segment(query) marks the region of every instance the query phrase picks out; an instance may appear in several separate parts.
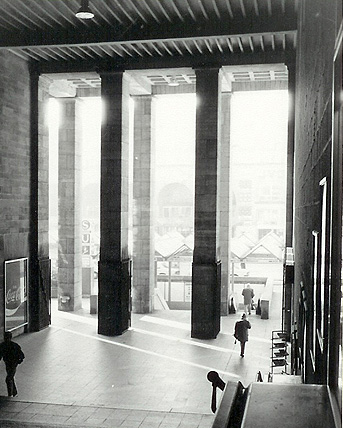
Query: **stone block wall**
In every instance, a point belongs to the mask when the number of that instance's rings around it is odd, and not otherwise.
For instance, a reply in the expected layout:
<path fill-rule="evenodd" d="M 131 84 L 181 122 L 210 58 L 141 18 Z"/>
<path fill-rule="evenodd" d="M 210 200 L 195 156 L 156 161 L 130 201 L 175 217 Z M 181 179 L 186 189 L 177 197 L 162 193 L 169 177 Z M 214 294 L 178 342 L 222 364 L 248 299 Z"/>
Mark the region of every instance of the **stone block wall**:
<path fill-rule="evenodd" d="M 305 0 L 300 4 L 297 49 L 296 93 L 295 106 L 295 138 L 294 235 L 295 272 L 295 310 L 300 296 L 300 284 L 303 284 L 304 295 L 309 303 L 308 307 L 307 320 L 308 325 L 307 336 L 313 334 L 310 320 L 312 316 L 313 286 L 313 236 L 312 231 L 321 231 L 322 205 L 322 195 L 320 181 L 326 176 L 330 187 L 331 161 L 332 89 L 333 57 L 335 40 L 339 23 L 339 15 L 334 5 L 338 5 L 338 1 Z M 325 258 L 325 275 L 328 276 L 329 252 L 329 240 L 327 239 Z M 330 199 L 328 196 L 327 217 L 327 231 L 329 226 Z M 296 310 L 296 320 L 299 315 Z"/>
<path fill-rule="evenodd" d="M 1 51 L 0 56 L 0 171 L 0 210 L 1 214 L 0 233 L 0 333 L 1 338 L 4 325 L 3 298 L 4 276 L 4 261 L 29 256 L 30 204 L 30 82 L 28 65 L 25 61 L 10 53 Z"/>
<path fill-rule="evenodd" d="M 296 106 L 295 157 L 295 209 L 296 213 L 295 224 L 295 235 L 300 236 L 296 249 L 298 261 L 296 276 L 298 281 L 303 279 L 305 283 L 310 276 L 311 264 L 309 260 L 312 237 L 311 230 L 320 230 L 320 193 L 319 182 L 325 176 L 330 177 L 332 101 L 332 70 L 334 46 L 337 29 L 335 23 L 338 19 L 333 8 L 326 3 L 318 0 L 308 0 L 303 2 L 302 20 L 299 30 L 297 58 Z M 327 31 L 322 31 L 325 26 Z"/>

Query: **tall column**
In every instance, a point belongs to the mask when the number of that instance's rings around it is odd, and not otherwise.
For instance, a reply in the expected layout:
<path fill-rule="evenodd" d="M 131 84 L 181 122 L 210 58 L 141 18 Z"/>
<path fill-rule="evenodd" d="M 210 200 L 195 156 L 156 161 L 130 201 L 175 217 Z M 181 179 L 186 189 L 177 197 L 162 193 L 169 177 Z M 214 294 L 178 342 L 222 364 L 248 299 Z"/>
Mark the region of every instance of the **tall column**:
<path fill-rule="evenodd" d="M 49 257 L 49 149 L 47 115 L 47 105 L 49 98 L 49 88 L 50 80 L 40 77 L 34 70 L 31 74 L 31 116 L 30 120 L 31 124 L 31 202 L 30 225 L 30 260 L 29 301 L 29 327 L 30 331 L 38 331 L 46 327 L 50 324 L 50 301 L 51 279 L 51 262 Z"/>
<path fill-rule="evenodd" d="M 220 162 L 220 242 L 221 264 L 221 315 L 227 315 L 228 313 L 230 290 L 230 261 L 231 257 L 230 244 L 230 206 L 229 202 L 230 196 L 230 124 L 231 92 L 222 93 L 221 100 L 221 139 Z"/>
<path fill-rule="evenodd" d="M 82 260 L 81 247 L 82 243 L 81 234 L 81 205 L 80 201 L 81 169 L 81 140 L 80 117 L 80 101 L 75 98 L 59 98 L 60 108 L 59 148 L 58 169 L 58 240 L 59 244 L 58 253 L 58 309 L 64 311 L 72 311 L 82 308 Z"/>
<path fill-rule="evenodd" d="M 289 99 L 288 112 L 287 156 L 286 195 L 286 217 L 285 240 L 285 247 L 293 248 L 294 216 L 294 167 L 295 163 L 294 154 L 295 128 L 295 86 L 296 72 L 294 59 L 288 62 L 288 95 Z M 291 319 L 296 326 L 298 318 L 298 305 L 293 305 L 297 300 L 294 295 L 294 267 L 289 265 L 288 266 L 287 255 L 283 265 L 284 273 L 283 277 L 282 318 L 282 327 L 287 333 L 291 334 Z"/>
<path fill-rule="evenodd" d="M 154 100 L 151 95 L 135 96 L 134 125 L 134 159 L 133 182 L 133 275 L 132 308 L 134 313 L 150 313 L 153 309 L 153 304 L 155 281 L 154 244 L 153 191 L 154 177 L 154 155 L 155 151 L 154 142 Z"/>
<path fill-rule="evenodd" d="M 286 236 L 285 243 L 286 247 L 293 247 L 293 209 L 294 187 L 294 154 L 295 110 L 295 74 L 296 76 L 295 64 L 289 62 L 288 67 L 288 92 L 289 98 L 288 121 L 288 131 L 287 154 L 287 176 L 286 199 Z"/>
<path fill-rule="evenodd" d="M 220 294 L 221 282 L 219 244 L 219 208 L 218 204 L 219 186 L 218 161 L 220 139 L 219 135 L 220 93 L 219 68 L 205 68 L 196 70 L 196 91 L 197 99 L 196 122 L 196 151 L 195 174 L 195 202 L 194 245 L 192 275 L 192 337 L 202 339 L 210 339 L 216 337 L 220 329 Z"/>
<path fill-rule="evenodd" d="M 109 336 L 119 335 L 130 326 L 131 282 L 131 262 L 129 257 L 128 240 L 128 234 L 129 170 L 129 82 L 123 72 L 103 72 L 101 76 L 101 94 L 103 102 L 104 114 L 101 133 L 101 176 L 100 217 L 100 245 L 98 305 L 98 333 Z"/>
<path fill-rule="evenodd" d="M 342 215 L 343 193 L 342 185 L 343 175 L 343 152 L 342 148 L 343 142 L 343 101 L 342 97 L 343 85 L 343 36 L 341 31 L 336 38 L 336 47 L 333 68 L 334 73 L 333 90 L 333 132 L 331 154 L 331 182 L 330 203 L 331 206 L 330 219 L 330 306 L 328 348 L 328 377 L 327 382 L 330 387 L 336 394 L 336 396 L 341 398 L 342 392 L 338 382 L 341 370 L 341 366 L 340 344 L 342 339 L 341 320 L 341 314 L 342 254 Z"/>

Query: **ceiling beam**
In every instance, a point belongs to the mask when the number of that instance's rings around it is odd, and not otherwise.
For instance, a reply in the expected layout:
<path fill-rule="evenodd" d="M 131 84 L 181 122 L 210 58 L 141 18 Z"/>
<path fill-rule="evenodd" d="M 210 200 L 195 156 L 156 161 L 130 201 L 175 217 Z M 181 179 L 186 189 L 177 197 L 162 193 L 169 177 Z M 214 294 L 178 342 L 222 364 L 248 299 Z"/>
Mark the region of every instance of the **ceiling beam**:
<path fill-rule="evenodd" d="M 232 20 L 207 20 L 203 22 L 194 23 L 193 21 L 176 24 L 165 23 L 164 25 L 143 25 L 127 27 L 119 26 L 115 28 L 111 26 L 94 27 L 90 26 L 82 30 L 75 28 L 70 28 L 56 27 L 54 31 L 44 31 L 36 30 L 32 31 L 28 29 L 24 32 L 0 30 L 0 47 L 61 46 L 104 43 L 123 42 L 147 42 L 163 40 L 166 41 L 179 40 L 181 33 L 183 39 L 195 38 L 222 37 L 239 37 L 247 34 L 252 36 L 260 34 L 269 34 L 293 32 L 296 31 L 296 15 L 292 16 L 284 16 L 279 20 L 274 17 L 260 17 L 252 19 L 246 18 Z"/>
<path fill-rule="evenodd" d="M 271 51 L 244 53 L 234 53 L 199 55 L 185 55 L 181 57 L 160 57 L 138 58 L 117 58 L 102 60 L 83 60 L 71 61 L 73 60 L 54 62 L 43 62 L 34 64 L 36 72 L 43 74 L 48 73 L 65 73 L 84 72 L 106 70 L 140 70 L 155 69 L 176 68 L 189 67 L 194 68 L 210 66 L 250 65 L 257 64 L 273 64 L 280 63 L 287 64 L 294 60 L 295 51 L 290 49 L 284 51 Z"/>

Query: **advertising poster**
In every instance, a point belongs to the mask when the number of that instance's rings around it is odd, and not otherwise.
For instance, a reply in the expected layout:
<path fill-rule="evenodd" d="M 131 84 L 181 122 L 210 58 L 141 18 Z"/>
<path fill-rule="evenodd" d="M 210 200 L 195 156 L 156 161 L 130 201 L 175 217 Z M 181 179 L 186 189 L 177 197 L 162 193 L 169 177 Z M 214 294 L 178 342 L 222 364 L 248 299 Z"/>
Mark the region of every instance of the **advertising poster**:
<path fill-rule="evenodd" d="M 27 316 L 27 302 L 28 274 L 28 258 L 22 258 L 14 260 L 5 261 L 5 330 L 10 331 L 20 327 L 26 325 L 28 321 Z"/>

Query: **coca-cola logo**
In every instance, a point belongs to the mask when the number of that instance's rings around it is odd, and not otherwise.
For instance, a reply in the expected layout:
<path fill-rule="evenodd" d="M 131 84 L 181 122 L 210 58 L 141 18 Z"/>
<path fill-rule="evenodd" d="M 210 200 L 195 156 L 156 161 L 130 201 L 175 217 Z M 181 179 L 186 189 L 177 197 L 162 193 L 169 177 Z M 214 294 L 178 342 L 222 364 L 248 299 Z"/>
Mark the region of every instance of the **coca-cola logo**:
<path fill-rule="evenodd" d="M 11 311 L 11 314 L 15 313 L 21 304 L 21 291 L 20 287 L 12 287 L 7 291 L 6 296 L 6 309 Z"/>

